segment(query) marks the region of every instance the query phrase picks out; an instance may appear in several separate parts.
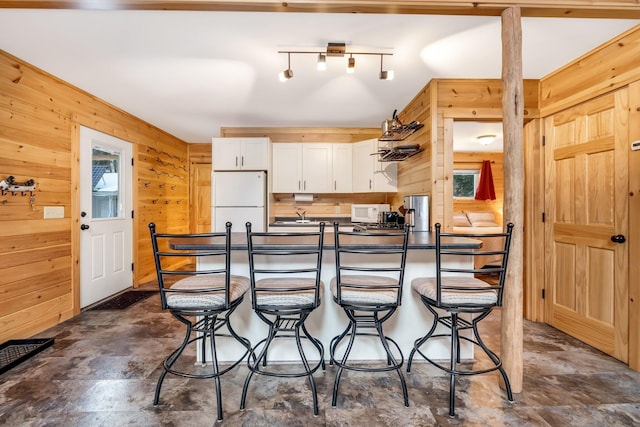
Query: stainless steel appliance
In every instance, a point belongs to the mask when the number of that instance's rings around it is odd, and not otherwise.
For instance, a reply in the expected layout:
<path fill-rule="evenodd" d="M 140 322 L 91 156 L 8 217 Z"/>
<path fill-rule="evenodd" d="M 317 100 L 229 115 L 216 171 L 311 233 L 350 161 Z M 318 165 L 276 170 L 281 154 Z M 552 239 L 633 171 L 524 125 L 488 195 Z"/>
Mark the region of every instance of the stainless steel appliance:
<path fill-rule="evenodd" d="M 379 223 L 379 214 L 390 210 L 390 204 L 352 204 L 351 209 L 351 221 L 354 223 Z"/>
<path fill-rule="evenodd" d="M 403 206 L 405 210 L 405 220 L 410 226 L 412 231 L 430 231 L 429 204 L 429 195 L 409 195 L 404 197 L 404 201 Z"/>
<path fill-rule="evenodd" d="M 266 231 L 266 173 L 262 171 L 242 172 L 224 172 L 214 171 L 212 175 L 212 226 L 214 232 L 224 231 L 225 223 L 230 220 L 233 224 L 232 231 L 237 232 L 243 231 L 247 221 L 251 222 L 254 231 Z"/>

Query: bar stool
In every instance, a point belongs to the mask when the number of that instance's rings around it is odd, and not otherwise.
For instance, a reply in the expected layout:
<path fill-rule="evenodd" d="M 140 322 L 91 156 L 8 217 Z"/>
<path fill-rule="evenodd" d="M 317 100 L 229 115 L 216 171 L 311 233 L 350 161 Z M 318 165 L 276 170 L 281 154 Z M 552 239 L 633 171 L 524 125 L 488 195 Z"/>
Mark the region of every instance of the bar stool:
<path fill-rule="evenodd" d="M 254 374 L 284 378 L 294 378 L 307 377 L 312 392 L 314 416 L 319 414 L 316 385 L 313 375 L 321 366 L 324 371 L 324 349 L 322 343 L 311 335 L 305 325 L 307 318 L 321 303 L 320 293 L 324 286 L 320 278 L 325 223 L 320 223 L 316 231 L 306 232 L 252 232 L 251 223 L 247 223 L 246 227 L 249 259 L 252 306 L 258 317 L 268 325 L 269 329 L 267 336 L 253 347 L 248 365 L 250 371 L 246 378 L 242 393 L 240 409 L 244 409 L 249 385 Z M 293 338 L 302 364 L 296 371 L 291 366 L 289 372 L 270 370 L 268 366 L 268 353 L 276 343 L 288 338 Z M 318 354 L 318 363 L 310 364 L 306 356 L 303 343 L 309 342 Z M 305 227 L 308 231 L 313 228 Z"/>
<path fill-rule="evenodd" d="M 407 372 L 410 372 L 412 362 L 416 352 L 433 365 L 449 374 L 449 417 L 455 417 L 455 399 L 456 377 L 482 374 L 498 370 L 504 381 L 508 400 L 512 403 L 513 397 L 508 377 L 497 354 L 488 348 L 482 340 L 478 331 L 478 324 L 492 312 L 493 308 L 501 306 L 513 224 L 509 223 L 506 232 L 491 234 L 464 234 L 442 233 L 440 223 L 435 225 L 436 235 L 436 277 L 416 278 L 412 281 L 412 288 L 420 297 L 423 303 L 433 316 L 433 324 L 425 336 L 416 340 L 407 362 Z M 460 344 L 461 340 L 471 343 L 481 349 L 490 358 L 489 367 L 478 366 L 460 370 Z M 442 239 L 452 237 L 481 238 L 486 241 L 498 238 L 498 250 L 471 249 L 467 248 L 442 249 Z M 448 366 L 434 360 L 426 355 L 420 348 L 431 339 L 447 339 L 450 344 L 450 354 Z M 445 267 L 452 257 L 471 256 L 471 267 Z M 485 257 L 498 258 L 495 262 L 482 268 L 477 269 L 473 266 L 475 257 Z M 446 332 L 434 334 L 438 325 L 446 327 Z M 465 330 L 471 330 L 473 334 L 470 338 L 460 333 Z M 497 247 L 495 243 L 485 244 L 490 248 Z"/>
<path fill-rule="evenodd" d="M 400 379 L 405 406 L 409 406 L 408 394 L 405 380 L 401 370 L 404 360 L 401 349 L 395 341 L 384 334 L 383 323 L 391 318 L 401 303 L 408 237 L 408 228 L 383 232 L 351 232 L 339 230 L 338 223 L 334 223 L 336 275 L 331 282 L 331 290 L 334 300 L 345 312 L 350 322 L 343 332 L 332 339 L 330 345 L 330 362 L 338 367 L 333 388 L 332 406 L 336 406 L 340 380 L 344 370 L 371 372 L 396 371 Z M 357 337 L 377 337 L 385 353 L 385 360 L 382 366 L 365 367 L 354 364 L 349 359 Z M 346 339 L 346 349 L 341 349 L 341 343 Z M 394 352 L 389 344 L 393 345 Z"/>
<path fill-rule="evenodd" d="M 182 377 L 199 379 L 214 378 L 217 403 L 217 420 L 223 420 L 220 376 L 235 368 L 249 353 L 251 348 L 250 340 L 238 335 L 231 326 L 230 317 L 242 301 L 249 288 L 249 278 L 230 274 L 231 222 L 226 222 L 225 232 L 192 234 L 179 234 L 157 233 L 155 223 L 149 224 L 160 293 L 162 309 L 167 310 L 178 320 L 186 326 L 185 336 L 180 346 L 164 359 L 163 370 L 157 383 L 153 404 L 158 405 L 163 380 L 168 373 Z M 187 372 L 174 366 L 189 344 L 196 343 L 202 363 L 205 363 L 208 344 L 212 363 L 211 372 L 200 373 L 195 370 Z M 216 338 L 232 338 L 242 346 L 244 353 L 224 369 L 220 368 L 217 355 L 218 344 Z M 177 242 L 182 247 L 187 247 L 196 240 L 208 239 L 216 249 L 203 251 L 178 249 L 172 249 Z M 202 257 L 209 257 L 208 262 L 219 260 L 219 267 L 205 270 L 198 269 L 194 262 Z M 229 333 L 224 333 L 222 328 L 226 328 Z"/>

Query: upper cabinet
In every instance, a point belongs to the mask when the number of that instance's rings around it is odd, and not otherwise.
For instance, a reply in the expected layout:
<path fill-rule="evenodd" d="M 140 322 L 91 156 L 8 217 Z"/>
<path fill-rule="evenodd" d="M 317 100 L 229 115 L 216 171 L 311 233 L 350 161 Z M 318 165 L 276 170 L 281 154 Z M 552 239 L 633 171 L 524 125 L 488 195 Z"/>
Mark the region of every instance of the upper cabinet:
<path fill-rule="evenodd" d="M 313 143 L 273 143 L 272 148 L 273 153 L 272 172 L 272 192 L 277 193 L 333 193 L 340 192 L 348 193 L 352 192 L 351 183 L 351 144 Z"/>
<path fill-rule="evenodd" d="M 212 138 L 212 166 L 213 170 L 269 170 L 269 138 Z"/>
<path fill-rule="evenodd" d="M 352 151 L 352 144 L 346 143 L 337 143 L 332 145 L 332 163 L 333 191 L 337 193 L 351 193 L 353 190 L 352 184 L 353 180 L 352 167 L 353 158 Z"/>
<path fill-rule="evenodd" d="M 353 156 L 353 187 L 353 192 L 397 192 L 397 163 L 393 162 L 382 162 L 378 161 L 379 155 L 372 155 L 379 152 L 378 140 L 372 139 L 352 144 Z"/>

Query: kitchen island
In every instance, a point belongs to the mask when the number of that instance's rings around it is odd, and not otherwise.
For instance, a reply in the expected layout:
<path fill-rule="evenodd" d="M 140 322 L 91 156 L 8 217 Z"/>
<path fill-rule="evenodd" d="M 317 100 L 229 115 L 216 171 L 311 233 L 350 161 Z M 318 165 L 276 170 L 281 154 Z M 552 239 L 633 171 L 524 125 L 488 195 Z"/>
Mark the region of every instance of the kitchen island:
<path fill-rule="evenodd" d="M 406 359 L 413 346 L 414 341 L 425 334 L 432 324 L 432 316 L 423 305 L 419 297 L 412 292 L 410 284 L 415 277 L 435 276 L 435 233 L 427 232 L 410 232 L 401 305 L 392 318 L 385 323 L 385 334 L 397 341 Z M 340 333 L 346 328 L 348 321 L 343 311 L 333 300 L 329 287 L 330 281 L 335 275 L 334 233 L 325 231 L 322 270 L 321 278 L 325 286 L 321 306 L 310 315 L 306 322 L 307 327 L 311 334 L 325 345 L 325 358 L 329 359 L 328 346 L 332 338 Z M 266 336 L 268 328 L 252 311 L 249 292 L 244 301 L 231 317 L 234 330 L 255 344 Z M 232 233 L 232 243 L 231 274 L 249 276 L 249 268 L 246 233 Z M 386 357 L 378 341 L 363 336 L 352 352 L 351 360 L 380 360 Z M 191 241 L 187 244 L 179 239 L 172 240 L 171 245 L 174 249 L 206 250 L 221 249 L 220 245 L 213 245 L 204 238 L 195 242 Z M 444 340 L 434 341 L 427 344 L 425 351 L 431 357 L 444 359 L 449 357 L 449 346 Z M 297 361 L 297 352 L 290 354 L 286 347 L 275 344 L 270 347 L 269 359 L 276 361 Z M 443 248 L 479 248 L 481 241 L 465 238 L 452 238 L 443 243 Z M 241 351 L 240 346 L 221 346 L 218 350 L 219 361 L 233 360 Z M 472 263 L 471 256 L 462 256 L 451 262 L 447 266 L 468 266 Z M 473 357 L 473 347 L 462 342 L 461 355 L 464 359 Z M 197 267 L 203 269 L 216 267 L 202 258 Z M 305 246 L 304 239 L 295 238 L 298 245 Z"/>

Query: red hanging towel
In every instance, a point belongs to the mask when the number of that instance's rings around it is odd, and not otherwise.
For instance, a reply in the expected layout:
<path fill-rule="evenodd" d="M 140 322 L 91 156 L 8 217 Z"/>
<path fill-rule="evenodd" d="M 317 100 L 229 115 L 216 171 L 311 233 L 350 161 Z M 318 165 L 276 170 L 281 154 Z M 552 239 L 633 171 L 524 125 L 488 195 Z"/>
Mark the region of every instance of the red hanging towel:
<path fill-rule="evenodd" d="M 479 182 L 475 196 L 475 200 L 495 200 L 496 198 L 495 191 L 492 174 L 490 163 L 491 162 L 487 160 L 483 160 L 481 169 Z"/>

